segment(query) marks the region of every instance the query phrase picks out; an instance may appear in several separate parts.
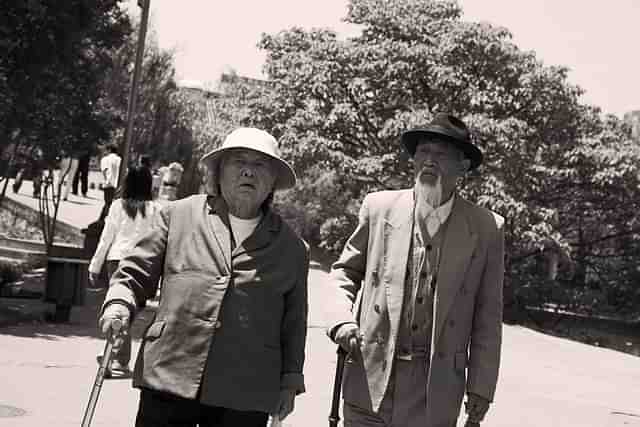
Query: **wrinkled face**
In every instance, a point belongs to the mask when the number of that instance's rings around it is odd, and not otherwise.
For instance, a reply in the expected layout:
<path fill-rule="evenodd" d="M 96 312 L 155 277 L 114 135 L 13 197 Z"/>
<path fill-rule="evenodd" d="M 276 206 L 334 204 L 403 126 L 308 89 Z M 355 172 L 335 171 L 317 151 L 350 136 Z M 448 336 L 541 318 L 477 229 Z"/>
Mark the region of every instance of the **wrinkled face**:
<path fill-rule="evenodd" d="M 414 158 L 415 176 L 417 185 L 435 186 L 440 180 L 443 195 L 448 196 L 455 188 L 457 179 L 463 175 L 469 168 L 470 161 L 464 157 L 462 152 L 449 142 L 432 137 L 423 137 L 417 144 Z"/>
<path fill-rule="evenodd" d="M 220 167 L 220 186 L 221 192 L 228 205 L 232 214 L 241 217 L 253 217 L 257 216 L 259 208 L 273 190 L 276 178 L 276 169 L 272 159 L 264 154 L 248 149 L 234 149 L 225 154 L 221 160 Z"/>

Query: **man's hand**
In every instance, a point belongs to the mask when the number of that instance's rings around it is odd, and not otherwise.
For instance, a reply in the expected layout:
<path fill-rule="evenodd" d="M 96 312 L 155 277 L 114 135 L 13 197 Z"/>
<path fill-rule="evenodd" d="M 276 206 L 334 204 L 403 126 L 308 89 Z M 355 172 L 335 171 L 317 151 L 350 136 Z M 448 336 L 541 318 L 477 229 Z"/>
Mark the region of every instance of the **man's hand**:
<path fill-rule="evenodd" d="M 99 328 L 106 337 L 110 331 L 113 320 L 118 319 L 122 320 L 122 326 L 121 331 L 124 332 L 128 329 L 130 320 L 130 312 L 128 307 L 122 303 L 114 302 L 106 306 L 99 320 Z"/>
<path fill-rule="evenodd" d="M 361 338 L 361 336 L 358 325 L 355 323 L 346 323 L 339 326 L 334 336 L 334 341 L 342 347 L 347 352 L 352 355 L 357 354 L 357 350 L 359 349 Z"/>
<path fill-rule="evenodd" d="M 97 273 L 89 272 L 89 282 L 92 287 L 98 287 L 98 286 L 100 282 L 99 275 L 100 277 L 99 273 Z"/>
<path fill-rule="evenodd" d="M 282 389 L 280 390 L 278 406 L 275 413 L 271 415 L 278 418 L 281 421 L 285 419 L 294 409 L 296 393 L 295 390 L 287 389 Z"/>
<path fill-rule="evenodd" d="M 490 405 L 490 401 L 483 397 L 479 395 L 472 393 L 467 393 L 467 400 L 465 404 L 465 412 L 467 413 L 468 417 L 467 423 L 474 423 L 479 424 L 484 418 L 488 410 Z"/>

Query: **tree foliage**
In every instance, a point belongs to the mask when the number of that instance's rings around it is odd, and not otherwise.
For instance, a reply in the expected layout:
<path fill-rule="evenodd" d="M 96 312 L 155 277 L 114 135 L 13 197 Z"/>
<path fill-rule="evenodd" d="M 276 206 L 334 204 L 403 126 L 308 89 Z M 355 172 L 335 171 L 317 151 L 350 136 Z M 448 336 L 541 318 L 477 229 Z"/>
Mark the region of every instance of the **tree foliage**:
<path fill-rule="evenodd" d="M 73 151 L 82 148 L 88 141 L 108 139 L 112 121 L 108 113 L 98 108 L 102 94 L 100 79 L 105 69 L 110 65 L 109 50 L 119 46 L 130 29 L 129 19 L 119 7 L 117 0 L 67 1 L 55 4 L 45 1 L 35 0 L 26 2 L 4 2 L 0 16 L 0 41 L 3 53 L 0 57 L 0 132 L 3 150 L 13 141 L 11 136 L 19 137 L 22 143 L 39 145 L 48 160 L 53 160 L 62 150 Z"/>
<path fill-rule="evenodd" d="M 436 111 L 448 111 L 461 117 L 472 127 L 476 142 L 485 151 L 485 163 L 477 174 L 467 176 L 461 191 L 466 196 L 506 217 L 509 296 L 526 302 L 542 303 L 560 299 L 567 304 L 602 307 L 605 298 L 586 291 L 596 282 L 602 289 L 623 288 L 627 297 L 634 288 L 637 303 L 637 267 L 633 260 L 638 254 L 637 210 L 639 201 L 638 145 L 631 142 L 629 129 L 613 116 L 603 116 L 598 108 L 581 103 L 582 89 L 568 82 L 566 67 L 544 65 L 533 52 L 519 50 L 507 29 L 461 19 L 462 11 L 457 2 L 417 0 L 351 0 L 345 20 L 359 26 L 361 34 L 344 40 L 331 30 L 294 28 L 262 37 L 259 45 L 267 54 L 265 70 L 274 86 L 272 94 L 254 102 L 250 121 L 273 132 L 280 140 L 286 155 L 294 164 L 303 184 L 288 199 L 305 217 L 307 236 L 333 252 L 340 249 L 354 226 L 360 201 L 366 192 L 379 189 L 407 187 L 413 182 L 410 161 L 399 146 L 399 133 L 413 125 L 425 124 Z"/>

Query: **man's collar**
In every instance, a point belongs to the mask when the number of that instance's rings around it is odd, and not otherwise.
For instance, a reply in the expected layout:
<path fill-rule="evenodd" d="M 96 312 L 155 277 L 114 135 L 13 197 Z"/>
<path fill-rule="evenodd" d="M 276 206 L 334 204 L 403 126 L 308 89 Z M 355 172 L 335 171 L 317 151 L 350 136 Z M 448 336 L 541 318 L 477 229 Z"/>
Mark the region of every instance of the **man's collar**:
<path fill-rule="evenodd" d="M 453 192 L 450 198 L 446 202 L 442 203 L 439 207 L 435 208 L 429 205 L 432 208 L 427 212 L 427 216 L 431 215 L 435 215 L 439 218 L 441 223 L 444 223 L 448 218 L 451 213 L 453 207 L 455 196 L 455 192 Z M 417 199 L 414 188 L 414 203 L 417 204 Z"/>
<path fill-rule="evenodd" d="M 453 205 L 455 197 L 455 193 L 452 193 L 451 197 L 444 203 L 439 206 L 438 208 L 434 209 L 434 214 L 438 216 L 441 222 L 444 223 L 448 218 L 452 210 Z"/>

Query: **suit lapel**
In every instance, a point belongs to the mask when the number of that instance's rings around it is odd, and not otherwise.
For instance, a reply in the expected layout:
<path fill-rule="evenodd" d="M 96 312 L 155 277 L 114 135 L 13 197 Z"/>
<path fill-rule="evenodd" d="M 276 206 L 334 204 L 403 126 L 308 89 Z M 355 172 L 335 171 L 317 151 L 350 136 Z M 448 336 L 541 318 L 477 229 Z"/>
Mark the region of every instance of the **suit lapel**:
<path fill-rule="evenodd" d="M 390 207 L 388 215 L 385 219 L 384 230 L 384 280 L 387 298 L 387 302 L 390 321 L 390 330 L 391 336 L 396 336 L 399 327 L 403 301 L 406 275 L 407 263 L 412 236 L 413 214 L 413 192 L 408 190 Z"/>
<path fill-rule="evenodd" d="M 223 260 L 221 260 L 227 267 L 228 271 L 231 272 L 231 239 L 230 228 L 226 222 L 228 221 L 228 216 L 226 206 L 222 198 L 220 197 L 215 198 L 211 196 L 207 198 L 211 230 L 220 250 L 223 255 Z"/>
<path fill-rule="evenodd" d="M 435 296 L 434 311 L 435 324 L 434 334 L 432 342 L 437 343 L 445 321 L 461 285 L 470 262 L 477 242 L 477 236 L 472 230 L 461 199 L 456 198 L 450 217 L 446 226 L 443 245 L 440 259 Z"/>

